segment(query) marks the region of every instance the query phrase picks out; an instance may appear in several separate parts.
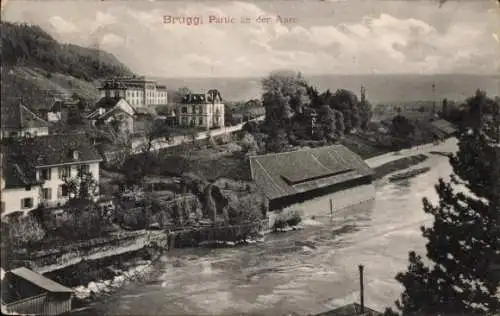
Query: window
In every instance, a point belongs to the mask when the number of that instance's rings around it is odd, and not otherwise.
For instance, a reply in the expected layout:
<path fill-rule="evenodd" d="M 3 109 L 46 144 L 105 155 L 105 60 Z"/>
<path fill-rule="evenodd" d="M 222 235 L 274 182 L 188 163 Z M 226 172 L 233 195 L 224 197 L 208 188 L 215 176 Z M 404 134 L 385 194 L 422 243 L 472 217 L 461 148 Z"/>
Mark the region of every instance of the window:
<path fill-rule="evenodd" d="M 204 113 L 203 112 L 203 110 L 201 106 L 198 108 L 199 115 L 200 114 Z"/>
<path fill-rule="evenodd" d="M 195 119 L 193 117 L 190 122 L 191 127 L 194 127 L 196 122 L 195 123 Z"/>
<path fill-rule="evenodd" d="M 59 197 L 68 197 L 69 195 L 69 193 L 68 186 L 64 184 L 63 184 L 59 186 Z"/>
<path fill-rule="evenodd" d="M 51 180 L 51 169 L 49 168 L 44 168 L 46 169 L 41 169 L 40 172 L 40 179 L 43 180 Z"/>
<path fill-rule="evenodd" d="M 31 190 L 31 186 L 29 185 L 25 187 L 25 191 L 30 191 Z"/>
<path fill-rule="evenodd" d="M 199 125 L 203 125 L 203 118 L 201 117 L 199 117 Z"/>
<path fill-rule="evenodd" d="M 42 192 L 42 196 L 43 200 L 51 200 L 52 198 L 52 189 L 50 188 L 43 188 Z"/>
<path fill-rule="evenodd" d="M 192 107 L 192 113 L 196 113 L 196 107 L 194 104 Z"/>
<path fill-rule="evenodd" d="M 59 167 L 58 170 L 59 175 L 59 179 L 62 179 L 71 177 L 71 167 L 67 166 L 63 166 L 65 167 Z"/>
<path fill-rule="evenodd" d="M 81 177 L 84 175 L 89 173 L 90 171 L 90 166 L 86 164 L 78 166 L 78 176 Z"/>
<path fill-rule="evenodd" d="M 24 209 L 32 208 L 33 206 L 33 198 L 25 198 L 21 200 L 21 208 Z"/>
<path fill-rule="evenodd" d="M 187 107 L 183 107 L 181 111 L 183 112 L 181 113 L 187 113 Z"/>

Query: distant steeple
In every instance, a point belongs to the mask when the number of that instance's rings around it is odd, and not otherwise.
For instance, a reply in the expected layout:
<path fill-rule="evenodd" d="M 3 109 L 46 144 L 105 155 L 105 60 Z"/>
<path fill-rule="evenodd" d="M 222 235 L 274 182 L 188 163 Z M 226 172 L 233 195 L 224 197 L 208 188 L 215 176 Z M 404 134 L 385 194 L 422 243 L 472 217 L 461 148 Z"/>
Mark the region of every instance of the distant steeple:
<path fill-rule="evenodd" d="M 362 85 L 361 84 L 360 94 L 360 98 L 362 103 L 366 101 L 366 90 L 364 86 Z"/>
<path fill-rule="evenodd" d="M 432 115 L 434 116 L 436 113 L 436 99 L 435 90 L 436 86 L 434 82 L 432 85 L 432 94 L 433 102 Z"/>

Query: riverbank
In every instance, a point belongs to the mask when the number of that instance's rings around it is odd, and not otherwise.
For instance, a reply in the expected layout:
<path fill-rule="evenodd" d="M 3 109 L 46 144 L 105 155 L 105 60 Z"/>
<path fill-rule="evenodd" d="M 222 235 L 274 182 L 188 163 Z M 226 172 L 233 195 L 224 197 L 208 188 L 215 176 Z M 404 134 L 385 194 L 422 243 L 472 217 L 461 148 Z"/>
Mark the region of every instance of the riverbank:
<path fill-rule="evenodd" d="M 378 167 L 374 168 L 375 174 L 373 179 L 380 179 L 387 175 L 397 171 L 403 170 L 411 167 L 421 163 L 427 160 L 428 156 L 423 154 L 415 155 L 398 159 L 384 164 Z"/>

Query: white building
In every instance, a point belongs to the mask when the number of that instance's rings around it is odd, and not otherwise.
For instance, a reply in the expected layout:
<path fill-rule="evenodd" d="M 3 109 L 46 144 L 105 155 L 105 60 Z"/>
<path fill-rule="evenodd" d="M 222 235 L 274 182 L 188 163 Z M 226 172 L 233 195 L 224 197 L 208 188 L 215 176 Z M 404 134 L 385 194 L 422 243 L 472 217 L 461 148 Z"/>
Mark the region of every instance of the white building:
<path fill-rule="evenodd" d="M 122 132 L 130 133 L 134 133 L 134 119 L 138 113 L 124 98 L 104 97 L 97 102 L 95 110 L 87 116 L 87 119 L 93 123 L 97 127 L 102 124 L 116 124 Z"/>
<path fill-rule="evenodd" d="M 57 134 L 27 139 L 19 143 L 4 145 L 2 151 L 1 198 L 2 215 L 17 211 L 28 211 L 36 208 L 41 204 L 51 207 L 63 205 L 69 198 L 69 189 L 66 184 L 68 179 L 81 179 L 82 175 L 90 173 L 97 184 L 99 183 L 99 164 L 102 159 L 84 134 Z"/>
<path fill-rule="evenodd" d="M 20 102 L 13 103 L 9 102 L 2 103 L 1 112 L 1 138 L 30 136 L 41 136 L 49 134 L 50 123 L 41 118 Z"/>
<path fill-rule="evenodd" d="M 101 97 L 113 97 L 117 98 L 119 97 L 123 98 L 131 105 L 135 107 L 139 107 L 155 105 L 163 105 L 167 104 L 167 88 L 163 85 L 158 85 L 156 81 L 147 79 L 144 77 L 118 77 L 111 79 L 105 81 L 99 89 L 100 91 Z"/>
<path fill-rule="evenodd" d="M 215 128 L 224 127 L 224 112 L 225 108 L 219 91 L 213 89 L 204 94 L 189 94 L 184 97 L 181 103 L 176 105 L 177 118 L 179 126 L 184 127 L 192 127 Z"/>

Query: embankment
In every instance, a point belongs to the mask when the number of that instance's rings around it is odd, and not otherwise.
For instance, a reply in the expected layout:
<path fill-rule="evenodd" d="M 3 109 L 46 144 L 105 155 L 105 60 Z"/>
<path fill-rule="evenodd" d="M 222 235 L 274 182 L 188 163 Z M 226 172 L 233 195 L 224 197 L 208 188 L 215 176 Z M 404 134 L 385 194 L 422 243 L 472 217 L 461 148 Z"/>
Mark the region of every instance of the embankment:
<path fill-rule="evenodd" d="M 383 164 L 373 169 L 375 172 L 374 179 L 378 179 L 382 178 L 387 175 L 396 171 L 405 169 L 418 164 L 428 159 L 428 156 L 423 154 L 419 154 L 411 156 L 405 157 Z"/>

